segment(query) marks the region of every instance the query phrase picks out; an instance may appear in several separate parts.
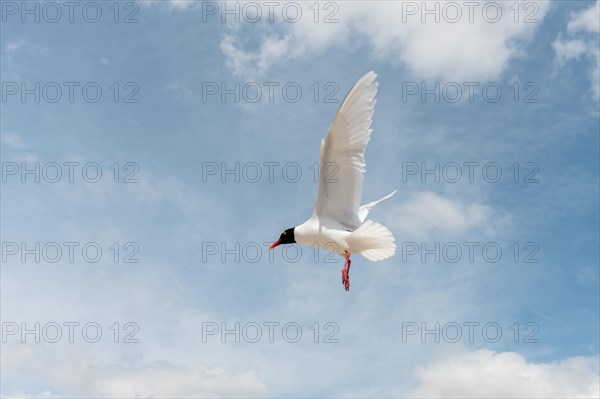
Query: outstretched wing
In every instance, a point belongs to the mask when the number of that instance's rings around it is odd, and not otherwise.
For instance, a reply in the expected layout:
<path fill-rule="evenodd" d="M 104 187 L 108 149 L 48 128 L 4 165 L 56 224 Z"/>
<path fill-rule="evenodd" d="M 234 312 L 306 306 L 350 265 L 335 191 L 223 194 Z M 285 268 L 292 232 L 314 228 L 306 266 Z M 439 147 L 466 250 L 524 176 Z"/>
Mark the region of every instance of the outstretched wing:
<path fill-rule="evenodd" d="M 320 174 L 315 214 L 322 221 L 333 220 L 350 229 L 356 229 L 361 223 L 358 214 L 362 193 L 363 174 L 366 166 L 364 155 L 365 150 L 370 138 L 372 117 L 376 101 L 375 97 L 378 85 L 375 81 L 377 75 L 372 71 L 361 77 L 344 99 L 332 123 L 326 136 L 321 142 L 320 167 Z"/>

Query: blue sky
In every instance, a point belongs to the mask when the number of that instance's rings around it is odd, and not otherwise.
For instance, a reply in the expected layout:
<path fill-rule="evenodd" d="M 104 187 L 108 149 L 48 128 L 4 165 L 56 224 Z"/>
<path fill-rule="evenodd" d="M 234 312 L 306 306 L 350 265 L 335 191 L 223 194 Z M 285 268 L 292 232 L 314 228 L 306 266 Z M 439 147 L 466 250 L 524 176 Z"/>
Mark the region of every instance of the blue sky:
<path fill-rule="evenodd" d="M 119 2 L 117 22 L 113 3 L 77 3 L 71 24 L 66 6 L 55 24 L 51 6 L 39 1 L 40 22 L 23 12 L 22 2 L 2 2 L 1 56 L 2 258 L 0 289 L 2 321 L 1 392 L 3 397 L 204 397 L 259 396 L 282 397 L 466 397 L 598 397 L 599 388 L 599 138 L 598 1 L 519 2 L 512 2 L 480 3 L 469 23 L 467 6 L 457 3 L 463 17 L 455 24 L 446 3 L 439 3 L 440 23 L 421 13 L 420 2 L 324 2 L 313 4 L 277 3 L 270 23 L 266 3 L 227 3 L 240 9 L 240 22 L 223 12 L 224 2 Z M 318 161 L 318 145 L 344 96 L 358 78 L 374 69 L 379 85 L 362 202 L 372 201 L 398 188 L 396 196 L 375 208 L 369 217 L 387 226 L 396 236 L 397 254 L 376 264 L 354 255 L 349 293 L 340 284 L 341 261 L 300 246 L 268 254 L 264 243 L 275 241 L 283 229 L 302 223 L 312 212 L 317 188 L 311 167 Z M 103 334 L 97 343 L 86 342 L 79 329 L 70 343 L 64 322 L 97 323 Z M 202 335 L 209 325 L 234 329 L 237 323 L 249 333 L 257 322 L 263 334 L 256 344 L 245 336 Z M 232 169 L 236 166 L 250 174 L 258 164 L 262 174 L 256 183 L 230 175 L 203 175 L 211 164 Z M 421 259 L 421 246 L 436 247 L 462 250 L 457 262 L 448 262 L 454 251 Z M 103 257 L 96 264 L 84 259 L 80 250 L 87 242 L 101 248 Z M 103 175 L 95 184 L 82 178 L 81 167 L 95 162 Z M 207 88 L 234 88 L 247 86 L 237 103 L 232 95 L 209 95 Z M 12 243 L 32 248 L 40 243 L 40 263 L 30 254 L 24 262 Z M 288 323 L 302 327 L 302 337 L 293 344 L 280 328 Z M 41 250 L 49 243 L 58 243 L 64 252 L 54 264 Z M 85 101 L 81 88 L 87 85 L 103 89 L 98 102 Z M 53 344 L 41 329 L 60 324 L 63 337 Z M 99 22 L 89 23 L 80 12 L 85 7 L 92 14 L 96 4 L 103 11 Z M 489 322 L 503 331 L 497 342 L 481 333 Z M 497 263 L 483 257 L 482 246 L 502 249 Z M 127 322 L 135 323 L 137 343 L 124 343 Z M 21 170 L 40 164 L 40 183 L 30 173 L 22 183 Z M 302 89 L 295 103 L 281 92 L 285 85 Z M 284 7 L 292 15 L 298 4 L 303 13 L 294 24 L 283 18 Z M 434 88 L 440 86 L 440 102 L 430 95 L 421 100 L 421 88 Z M 22 84 L 33 90 L 40 81 L 40 102 L 31 94 L 21 97 Z M 40 343 L 33 334 L 21 336 L 22 326 L 33 329 L 40 323 Z M 419 173 L 439 163 L 440 179 Z M 438 322 L 440 339 L 420 333 L 423 326 L 433 330 Z M 79 242 L 71 263 L 64 242 Z M 51 184 L 54 163 L 61 165 L 62 178 Z M 76 162 L 74 181 L 69 183 L 66 162 Z M 250 23 L 251 13 L 255 4 L 262 13 L 262 20 Z M 277 323 L 273 342 L 269 342 L 267 323 Z M 472 262 L 464 242 L 477 243 Z M 267 177 L 270 162 L 278 162 L 272 182 Z M 59 101 L 50 102 L 57 84 L 63 92 Z M 454 166 L 461 166 L 462 177 L 452 183 Z M 497 22 L 488 21 L 498 6 L 503 11 Z M 456 102 L 448 101 L 458 86 L 463 92 Z M 67 82 L 74 82 L 73 102 L 69 102 Z M 489 97 L 497 87 L 503 96 L 493 103 Z M 455 325 L 461 326 L 462 336 L 453 343 Z M 473 341 L 468 339 L 468 324 L 476 327 Z M 411 326 L 419 326 L 417 334 L 403 336 Z M 497 182 L 490 182 L 497 168 L 503 173 Z M 223 261 L 221 245 L 233 250 Z M 275 87 L 273 101 L 268 100 L 268 86 Z M 468 163 L 475 169 L 472 181 L 468 180 Z M 250 101 L 257 86 L 262 99 Z M 338 342 L 323 342 L 330 332 Z M 121 334 L 114 343 L 114 322 Z M 131 253 L 137 263 L 122 262 Z M 298 167 L 303 176 L 291 183 Z M 128 173 L 137 183 L 123 182 Z M 127 14 L 138 22 L 124 23 Z M 120 249 L 116 263 L 114 242 Z M 416 164 L 419 172 L 406 174 Z"/>

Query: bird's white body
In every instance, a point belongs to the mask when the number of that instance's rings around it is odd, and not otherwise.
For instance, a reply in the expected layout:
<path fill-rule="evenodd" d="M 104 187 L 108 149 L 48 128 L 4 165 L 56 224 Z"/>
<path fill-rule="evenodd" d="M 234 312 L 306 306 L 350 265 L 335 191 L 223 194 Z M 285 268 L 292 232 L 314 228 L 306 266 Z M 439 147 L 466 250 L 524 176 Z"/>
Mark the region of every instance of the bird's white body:
<path fill-rule="evenodd" d="M 294 229 L 296 243 L 316 247 L 336 253 L 341 256 L 345 256 L 345 251 L 353 252 L 348 242 L 351 232 L 346 230 L 343 226 L 332 223 L 328 225 L 324 225 L 316 218 L 311 218 Z"/>

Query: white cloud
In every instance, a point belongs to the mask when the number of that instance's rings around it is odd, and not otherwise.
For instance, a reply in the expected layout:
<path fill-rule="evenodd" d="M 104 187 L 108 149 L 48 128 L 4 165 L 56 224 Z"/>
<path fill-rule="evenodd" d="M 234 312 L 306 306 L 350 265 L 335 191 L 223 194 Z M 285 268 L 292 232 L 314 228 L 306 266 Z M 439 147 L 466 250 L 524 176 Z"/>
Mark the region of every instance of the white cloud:
<path fill-rule="evenodd" d="M 290 57 L 292 42 L 290 35 L 281 38 L 273 36 L 265 37 L 261 44 L 258 52 L 246 51 L 236 46 L 236 37 L 232 33 L 224 36 L 220 44 L 220 48 L 226 57 L 226 66 L 232 70 L 237 75 L 244 75 L 253 79 L 257 76 L 264 75 L 272 65 L 278 62 L 287 52 Z"/>
<path fill-rule="evenodd" d="M 9 53 L 16 51 L 24 47 L 27 43 L 28 42 L 22 39 L 14 42 L 10 42 L 6 44 L 5 49 L 6 52 Z"/>
<path fill-rule="evenodd" d="M 42 392 L 34 395 L 30 394 L 27 394 L 23 392 L 15 392 L 9 395 L 2 395 L 2 396 L 7 398 L 8 399 L 33 399 L 42 398 L 47 399 L 60 398 L 62 397 L 57 394 L 55 394 L 50 391 L 44 391 Z"/>
<path fill-rule="evenodd" d="M 47 54 L 48 50 L 46 47 L 40 46 L 23 39 L 16 40 L 18 41 L 9 42 L 5 45 L 4 50 L 7 55 L 11 55 L 16 52 L 23 50 L 27 50 L 28 52 L 33 53 Z"/>
<path fill-rule="evenodd" d="M 138 0 L 137 3 L 142 7 L 164 7 L 169 10 L 180 11 L 187 11 L 199 8 L 202 3 L 198 1 L 192 0 L 172 0 L 156 1 L 152 1 Z"/>
<path fill-rule="evenodd" d="M 600 394 L 597 357 L 572 357 L 561 361 L 546 363 L 530 363 L 520 354 L 513 352 L 499 353 L 483 349 L 451 356 L 447 356 L 418 369 L 417 376 L 420 381 L 419 386 L 410 393 L 409 397 L 439 397 L 514 398 L 598 398 Z"/>
<path fill-rule="evenodd" d="M 186 103 L 190 101 L 194 97 L 194 93 L 184 81 L 177 79 L 167 84 L 163 87 L 170 92 L 181 102 Z"/>
<path fill-rule="evenodd" d="M 235 396 L 252 397 L 263 397 L 266 393 L 266 386 L 252 373 L 239 373 L 218 369 L 207 369 L 159 366 L 135 371 L 116 372 L 112 371 L 102 378 L 97 379 L 93 384 L 93 396 L 108 397 L 229 397 Z"/>
<path fill-rule="evenodd" d="M 570 60 L 578 60 L 583 56 L 591 60 L 592 66 L 589 73 L 591 84 L 591 90 L 596 100 L 600 100 L 600 53 L 599 49 L 600 43 L 598 35 L 600 28 L 600 14 L 599 1 L 597 0 L 595 4 L 585 10 L 572 14 L 567 25 L 567 39 L 561 33 L 552 44 L 555 51 L 557 64 L 561 65 Z"/>
<path fill-rule="evenodd" d="M 41 376 L 46 383 L 53 387 L 52 391 L 57 391 L 68 397 L 190 397 L 264 397 L 267 391 L 266 386 L 253 372 L 233 371 L 215 367 L 177 366 L 164 363 L 152 365 L 142 363 L 128 368 L 117 366 L 96 367 L 89 365 L 93 355 L 70 350 L 68 355 L 55 352 L 51 357 L 42 350 L 33 351 L 24 345 L 8 345 L 3 349 L 2 360 L 4 371 L 27 370 L 30 377 Z M 25 393 L 21 390 L 9 393 L 3 392 L 3 397 L 15 398 L 26 397 L 55 397 L 47 390 L 41 393 Z M 57 358 L 62 360 L 59 365 L 51 365 Z M 69 365 L 73 358 L 77 358 L 77 364 Z M 22 348 L 28 349 L 25 353 Z"/>
<path fill-rule="evenodd" d="M 189 8 L 194 6 L 196 2 L 195 1 L 185 0 L 169 0 L 168 3 L 169 3 L 169 7 L 175 9 L 185 10 Z"/>
<path fill-rule="evenodd" d="M 35 162 L 39 161 L 38 153 L 31 152 L 31 146 L 24 140 L 22 135 L 11 132 L 2 132 L 0 135 L 0 141 L 5 147 L 4 154 L 9 156 L 11 162 Z"/>
<path fill-rule="evenodd" d="M 567 27 L 567 31 L 571 34 L 581 31 L 596 32 L 597 34 L 600 30 L 600 8 L 599 3 L 597 0 L 594 5 L 587 9 L 579 12 L 572 15 Z"/>
<path fill-rule="evenodd" d="M 340 8 L 333 14 L 336 9 L 321 10 L 316 24 L 314 9 L 309 3 L 303 4 L 302 16 L 297 23 L 284 22 L 280 10 L 276 10 L 275 17 L 279 16 L 279 22 L 272 26 L 280 29 L 261 34 L 260 44 L 253 50 L 247 49 L 246 38 L 251 34 L 249 29 L 257 30 L 256 23 L 242 22 L 244 28 L 223 37 L 221 47 L 227 59 L 227 66 L 236 74 L 246 76 L 266 73 L 271 67 L 302 57 L 312 57 L 326 51 L 337 51 L 337 47 L 356 48 L 361 45 L 371 47 L 374 57 L 393 63 L 404 63 L 414 74 L 424 78 L 455 80 L 496 79 L 504 70 L 508 62 L 519 55 L 539 24 L 533 23 L 514 22 L 512 3 L 496 2 L 501 8 L 501 18 L 495 23 L 486 21 L 483 16 L 483 5 L 473 9 L 473 18 L 471 23 L 468 8 L 460 6 L 461 18 L 455 23 L 450 22 L 455 15 L 448 10 L 444 12 L 445 3 L 435 2 L 439 8 L 440 20 L 436 22 L 433 15 L 422 15 L 420 8 L 423 3 L 409 2 L 419 8 L 416 15 L 408 14 L 406 2 L 347 2 L 335 4 Z M 548 7 L 548 2 L 539 2 L 534 17 L 541 23 Z M 327 16 L 337 19 L 336 23 L 322 23 Z M 424 16 L 428 18 L 424 24 L 420 18 Z M 488 15 L 493 17 L 494 13 L 488 10 Z"/>
<path fill-rule="evenodd" d="M 574 59 L 579 59 L 581 56 L 589 51 L 587 43 L 585 41 L 576 39 L 574 40 L 566 40 L 558 39 L 553 43 L 553 47 L 556 53 L 557 60 L 560 64 L 564 63 L 569 60 Z"/>
<path fill-rule="evenodd" d="M 423 239 L 431 234 L 439 233 L 446 234 L 463 234 L 475 231 L 479 233 L 493 234 L 497 228 L 508 223 L 510 217 L 497 214 L 490 206 L 475 202 L 467 203 L 457 200 L 450 199 L 430 191 L 421 191 L 413 194 L 393 212 L 394 224 L 403 236 L 415 239 Z"/>
<path fill-rule="evenodd" d="M 8 133 L 2 133 L 0 137 L 0 141 L 3 143 L 16 149 L 24 149 L 28 147 L 22 137 L 18 134 L 10 132 L 6 132 Z"/>

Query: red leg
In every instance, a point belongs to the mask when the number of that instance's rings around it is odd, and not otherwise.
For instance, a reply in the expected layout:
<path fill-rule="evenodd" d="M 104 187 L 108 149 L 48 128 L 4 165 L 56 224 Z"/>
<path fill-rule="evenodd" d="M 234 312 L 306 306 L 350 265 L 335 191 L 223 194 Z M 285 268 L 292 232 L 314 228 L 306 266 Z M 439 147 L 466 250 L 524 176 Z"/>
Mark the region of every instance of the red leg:
<path fill-rule="evenodd" d="M 347 251 L 345 251 L 346 255 L 345 266 L 344 264 L 343 275 L 343 280 L 344 286 L 346 291 L 349 291 L 350 284 L 350 280 L 349 275 L 351 262 L 350 257 L 351 254 Z"/>

